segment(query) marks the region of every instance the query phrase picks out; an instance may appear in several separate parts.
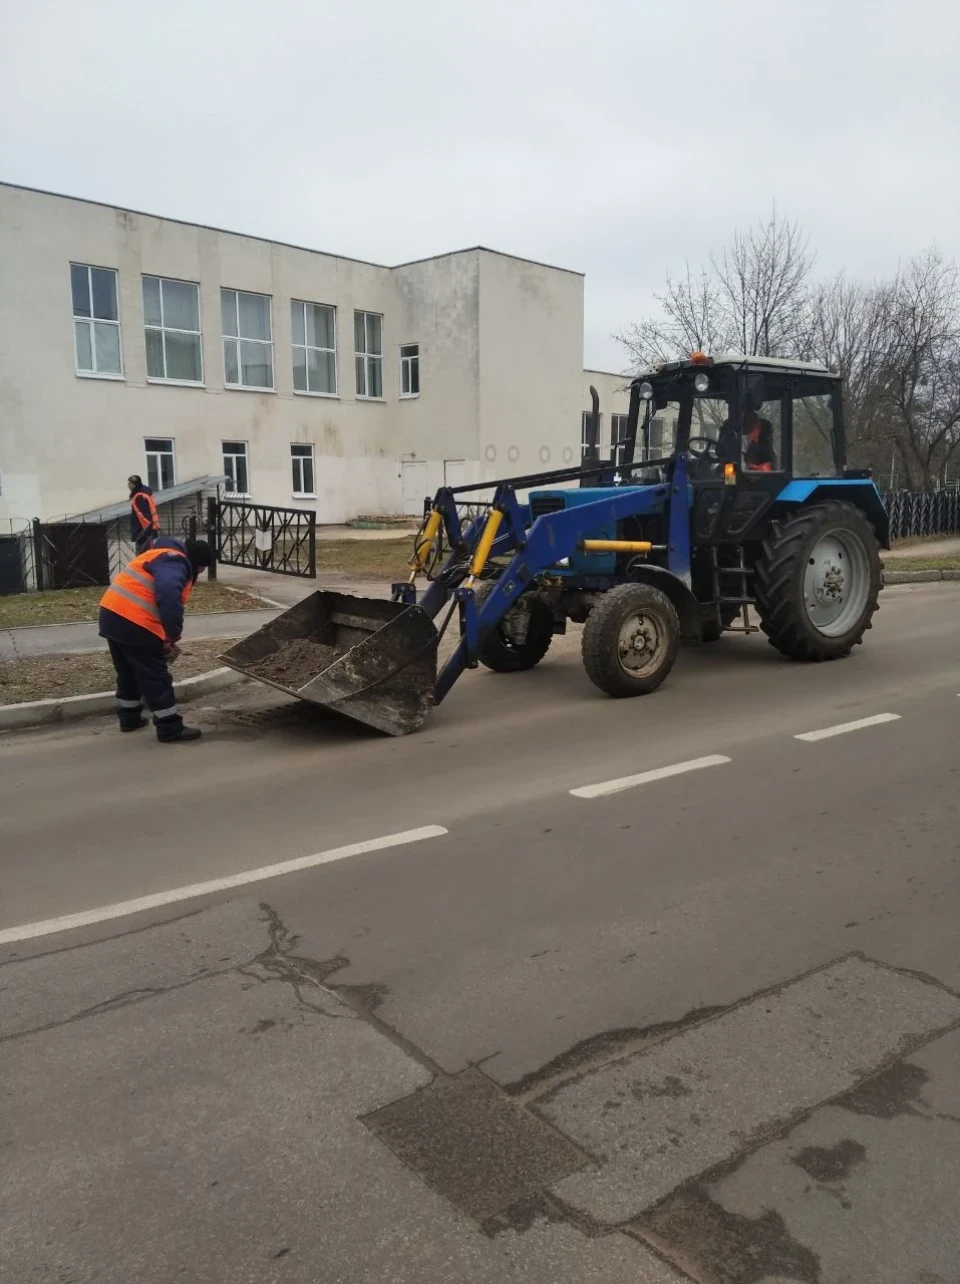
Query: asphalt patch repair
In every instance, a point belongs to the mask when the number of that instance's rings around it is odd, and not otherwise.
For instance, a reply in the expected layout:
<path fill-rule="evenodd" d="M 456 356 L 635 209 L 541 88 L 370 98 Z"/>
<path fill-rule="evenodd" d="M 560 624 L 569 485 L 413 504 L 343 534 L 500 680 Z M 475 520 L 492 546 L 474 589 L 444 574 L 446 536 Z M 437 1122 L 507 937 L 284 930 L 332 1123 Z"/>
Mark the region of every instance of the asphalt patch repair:
<path fill-rule="evenodd" d="M 505 1095 L 489 1078 L 473 1067 L 453 1076 L 440 1076 L 424 1088 L 367 1116 L 363 1122 L 410 1168 L 457 1207 L 482 1224 L 528 1203 L 544 1188 L 583 1167 L 588 1158 L 567 1139 Z"/>
<path fill-rule="evenodd" d="M 530 1075 L 523 1103 L 474 1067 L 456 1076 L 439 1076 L 431 1085 L 365 1118 L 364 1122 L 409 1168 L 492 1235 L 508 1230 L 522 1232 L 538 1221 L 565 1219 L 590 1236 L 620 1232 L 639 1240 L 702 1284 L 755 1284 L 774 1279 L 824 1283 L 816 1239 L 798 1233 L 777 1207 L 729 1208 L 714 1186 L 827 1103 L 884 1114 L 918 1092 L 914 1077 L 890 1067 L 960 1023 L 960 997 L 936 983 L 853 954 L 679 1028 L 639 1050 L 614 1052 L 604 1064 L 563 1068 L 555 1062 L 539 1094 Z M 865 1163 L 861 1144 L 843 1137 L 834 1145 L 801 1147 L 792 1165 L 831 1187 Z"/>

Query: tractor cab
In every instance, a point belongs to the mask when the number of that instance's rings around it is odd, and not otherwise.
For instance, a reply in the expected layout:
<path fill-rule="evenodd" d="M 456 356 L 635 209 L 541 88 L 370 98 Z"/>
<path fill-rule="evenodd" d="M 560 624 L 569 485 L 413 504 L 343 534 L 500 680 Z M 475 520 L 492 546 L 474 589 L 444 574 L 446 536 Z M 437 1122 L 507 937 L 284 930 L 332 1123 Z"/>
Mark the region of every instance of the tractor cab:
<path fill-rule="evenodd" d="M 840 376 L 812 363 L 730 355 L 712 358 L 697 352 L 690 359 L 665 364 L 633 380 L 624 458 L 660 471 L 677 452 L 686 454 L 690 462 L 689 474 L 696 493 L 694 540 L 740 540 L 792 479 L 836 479 L 843 476 L 845 455 Z"/>

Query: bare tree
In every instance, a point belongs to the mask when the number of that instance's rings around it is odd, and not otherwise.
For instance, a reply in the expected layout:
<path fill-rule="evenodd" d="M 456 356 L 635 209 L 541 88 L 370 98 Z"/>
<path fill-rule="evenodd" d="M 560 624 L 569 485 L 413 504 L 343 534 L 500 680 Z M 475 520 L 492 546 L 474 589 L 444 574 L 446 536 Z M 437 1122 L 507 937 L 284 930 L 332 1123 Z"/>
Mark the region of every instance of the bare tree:
<path fill-rule="evenodd" d="M 702 268 L 695 274 L 687 262 L 683 276 L 676 278 L 667 275 L 665 292 L 655 296 L 661 316 L 647 318 L 630 326 L 616 337 L 627 350 L 632 368 L 639 369 L 688 355 L 693 351 L 717 352 L 729 347 L 727 332 L 723 326 L 721 304 L 716 280 Z"/>
<path fill-rule="evenodd" d="M 716 280 L 723 328 L 731 338 L 735 349 L 749 355 L 792 356 L 805 339 L 807 309 L 813 260 L 799 224 L 782 219 L 774 206 L 768 220 L 757 224 L 745 233 L 735 232 L 732 245 L 711 260 Z"/>
<path fill-rule="evenodd" d="M 876 319 L 880 345 L 873 358 L 867 393 L 872 431 L 885 437 L 892 444 L 910 489 L 933 489 L 943 477 L 960 442 L 960 285 L 956 265 L 934 248 L 901 267 L 894 279 L 877 290 Z"/>
<path fill-rule="evenodd" d="M 732 243 L 695 272 L 688 263 L 680 278 L 667 277 L 665 292 L 655 296 L 661 314 L 635 323 L 616 336 L 626 349 L 633 369 L 688 355 L 697 349 L 716 353 L 731 350 L 752 354 L 790 356 L 804 343 L 807 334 L 806 315 L 813 261 L 799 225 L 783 219 L 774 207 L 768 219 L 760 222 L 746 232 L 735 231 Z"/>

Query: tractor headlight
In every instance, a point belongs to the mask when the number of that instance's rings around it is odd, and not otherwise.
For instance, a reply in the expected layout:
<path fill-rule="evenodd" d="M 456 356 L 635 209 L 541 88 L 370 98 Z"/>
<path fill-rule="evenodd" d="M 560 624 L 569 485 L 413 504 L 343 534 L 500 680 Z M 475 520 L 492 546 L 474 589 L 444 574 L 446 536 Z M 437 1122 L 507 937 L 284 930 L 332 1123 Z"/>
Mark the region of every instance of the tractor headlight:
<path fill-rule="evenodd" d="M 639 393 L 641 398 L 646 401 L 652 400 L 653 396 L 653 388 L 651 384 L 645 381 L 639 386 Z"/>
<path fill-rule="evenodd" d="M 703 394 L 709 389 L 709 376 L 704 372 L 699 372 L 695 375 L 694 382 L 694 387 L 697 393 Z"/>

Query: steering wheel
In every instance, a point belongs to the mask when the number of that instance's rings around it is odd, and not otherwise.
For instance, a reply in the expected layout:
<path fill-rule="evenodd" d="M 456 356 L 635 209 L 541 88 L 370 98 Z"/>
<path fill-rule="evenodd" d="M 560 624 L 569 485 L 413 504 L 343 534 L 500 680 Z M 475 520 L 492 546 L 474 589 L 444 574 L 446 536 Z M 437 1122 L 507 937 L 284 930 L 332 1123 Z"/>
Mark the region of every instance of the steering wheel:
<path fill-rule="evenodd" d="M 693 436 L 688 439 L 687 450 L 696 462 L 702 461 L 719 462 L 717 447 L 717 442 L 712 438 L 704 436 Z"/>

